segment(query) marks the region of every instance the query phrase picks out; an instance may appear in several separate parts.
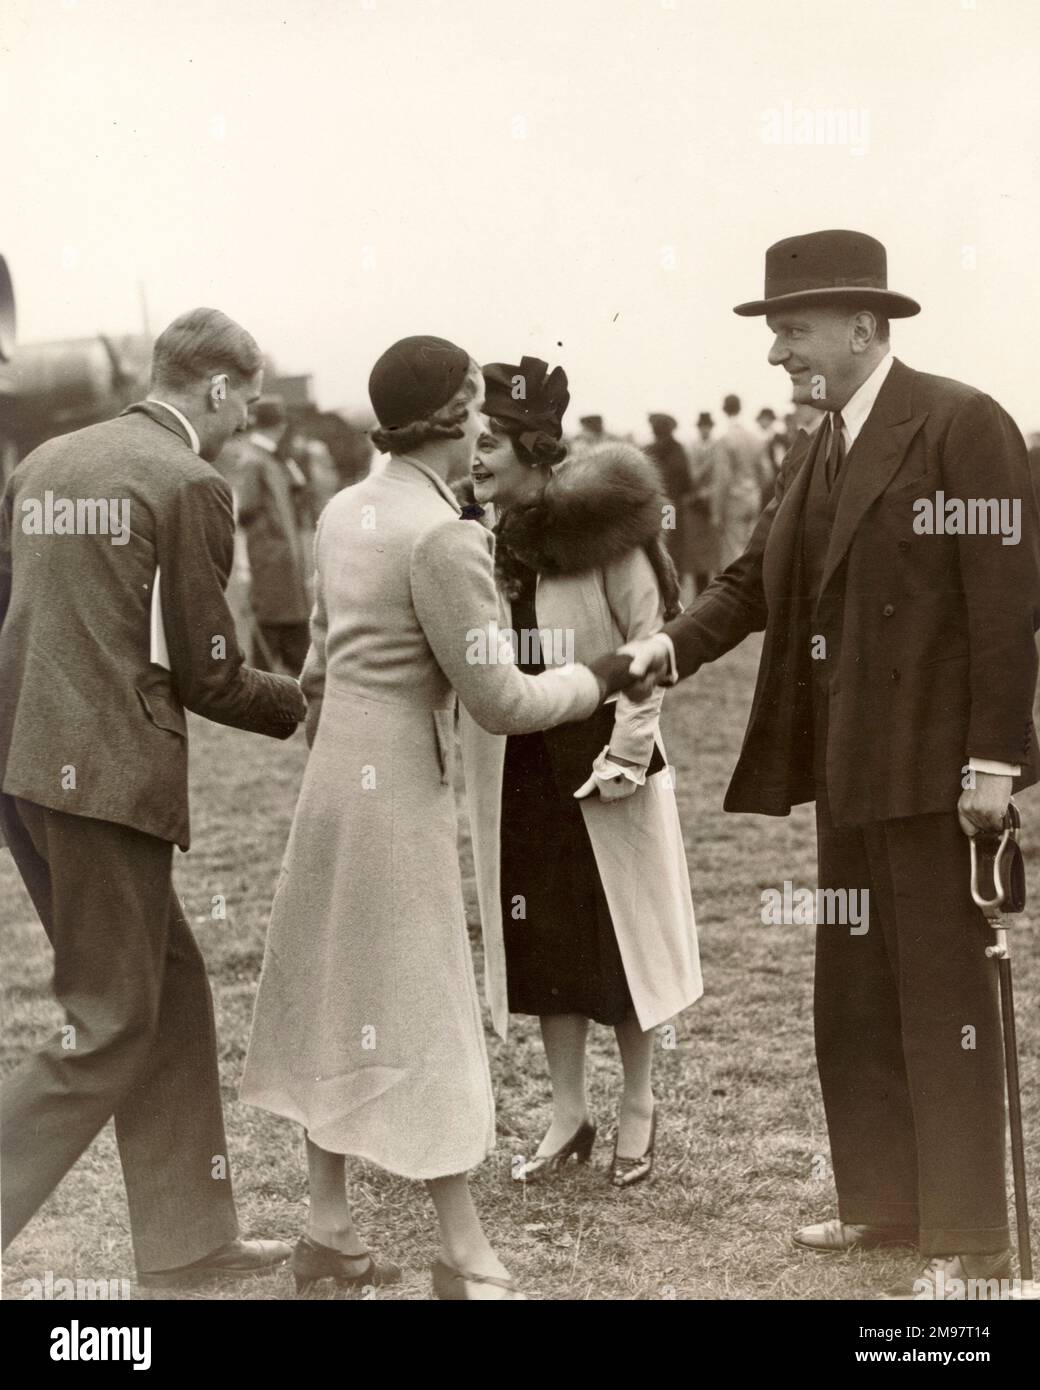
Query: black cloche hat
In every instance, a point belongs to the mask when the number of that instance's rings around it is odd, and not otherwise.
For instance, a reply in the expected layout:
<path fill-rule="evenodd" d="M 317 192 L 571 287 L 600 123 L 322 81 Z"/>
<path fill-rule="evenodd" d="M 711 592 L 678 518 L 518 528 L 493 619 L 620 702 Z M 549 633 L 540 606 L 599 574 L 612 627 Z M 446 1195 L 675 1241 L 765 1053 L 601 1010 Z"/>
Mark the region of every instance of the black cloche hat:
<path fill-rule="evenodd" d="M 372 407 L 382 428 L 398 428 L 427 418 L 449 402 L 464 382 L 471 359 L 466 351 L 445 339 L 430 335 L 418 335 L 399 340 L 380 356 L 370 374 L 369 393 Z"/>

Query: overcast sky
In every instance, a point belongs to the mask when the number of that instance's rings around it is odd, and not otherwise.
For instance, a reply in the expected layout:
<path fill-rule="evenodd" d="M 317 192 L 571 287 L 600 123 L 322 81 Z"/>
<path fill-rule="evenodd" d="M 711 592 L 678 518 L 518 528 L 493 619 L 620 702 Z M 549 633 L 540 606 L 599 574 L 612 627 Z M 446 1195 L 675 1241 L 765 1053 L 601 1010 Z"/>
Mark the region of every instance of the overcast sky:
<path fill-rule="evenodd" d="M 139 283 L 144 283 L 153 330 L 195 303 L 216 304 L 243 322 L 284 370 L 312 371 L 322 406 L 363 406 L 370 364 L 396 337 L 425 331 L 453 338 L 483 362 L 536 354 L 566 366 L 573 399 L 567 423 L 596 410 L 615 428 L 644 431 L 647 410 L 670 410 L 684 426 L 736 389 L 752 414 L 765 403 L 784 408 L 786 376 L 764 362 L 770 338 L 762 320 L 736 319 L 731 305 L 761 294 L 764 247 L 783 236 L 831 226 L 868 230 L 888 245 L 890 286 L 920 299 L 924 313 L 894 327 L 895 352 L 913 366 L 970 381 L 1000 399 L 1026 429 L 1040 428 L 1036 342 L 1040 311 L 1040 4 L 1032 0 L 399 0 L 5 0 L 0 3 L 0 244 L 15 277 L 21 341 L 140 327 Z M 797 143 L 819 111 L 843 144 Z"/>

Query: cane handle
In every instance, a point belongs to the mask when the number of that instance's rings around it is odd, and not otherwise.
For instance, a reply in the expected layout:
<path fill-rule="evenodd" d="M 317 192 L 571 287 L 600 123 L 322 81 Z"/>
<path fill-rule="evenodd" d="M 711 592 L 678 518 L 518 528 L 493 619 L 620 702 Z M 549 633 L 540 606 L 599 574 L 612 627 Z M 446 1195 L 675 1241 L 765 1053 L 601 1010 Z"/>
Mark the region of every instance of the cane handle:
<path fill-rule="evenodd" d="M 971 871 L 971 894 L 975 903 L 991 921 L 999 918 L 1006 900 L 1006 896 L 1001 875 L 1001 861 L 1004 850 L 1012 835 L 1010 826 L 1003 830 L 994 858 L 993 875 L 995 894 L 994 898 L 986 898 L 981 893 L 978 880 L 979 862 L 977 843 L 978 836 L 973 836 L 970 841 Z"/>

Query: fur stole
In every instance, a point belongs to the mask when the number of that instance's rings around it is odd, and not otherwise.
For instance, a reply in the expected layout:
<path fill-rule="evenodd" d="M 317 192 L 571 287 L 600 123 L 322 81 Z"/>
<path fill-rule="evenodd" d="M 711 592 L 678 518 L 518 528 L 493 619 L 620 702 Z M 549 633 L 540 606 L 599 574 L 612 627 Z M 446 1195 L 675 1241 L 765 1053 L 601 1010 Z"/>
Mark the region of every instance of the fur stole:
<path fill-rule="evenodd" d="M 613 441 L 576 453 L 555 467 L 538 501 L 505 509 L 496 527 L 495 576 L 507 597 L 514 601 L 522 590 L 526 570 L 546 575 L 572 574 L 602 568 L 637 547 L 645 550 L 656 573 L 668 620 L 680 611 L 677 576 L 662 536 L 663 509 L 667 502 L 656 466 L 634 445 Z M 468 478 L 455 488 L 462 501 L 473 501 L 472 488 Z"/>

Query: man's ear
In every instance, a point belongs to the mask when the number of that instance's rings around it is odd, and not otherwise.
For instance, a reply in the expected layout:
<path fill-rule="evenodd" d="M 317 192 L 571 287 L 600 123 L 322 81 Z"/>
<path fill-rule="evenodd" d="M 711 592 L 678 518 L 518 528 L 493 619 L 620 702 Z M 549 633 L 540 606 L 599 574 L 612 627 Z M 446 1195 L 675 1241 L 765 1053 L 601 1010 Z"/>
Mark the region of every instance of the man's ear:
<path fill-rule="evenodd" d="M 221 404 L 226 400 L 228 389 L 228 376 L 224 374 L 216 374 L 211 379 L 209 393 L 209 401 L 212 409 L 219 409 Z"/>
<path fill-rule="evenodd" d="M 861 311 L 855 315 L 852 325 L 853 351 L 862 352 L 877 340 L 877 321 L 873 314 L 868 311 Z"/>

